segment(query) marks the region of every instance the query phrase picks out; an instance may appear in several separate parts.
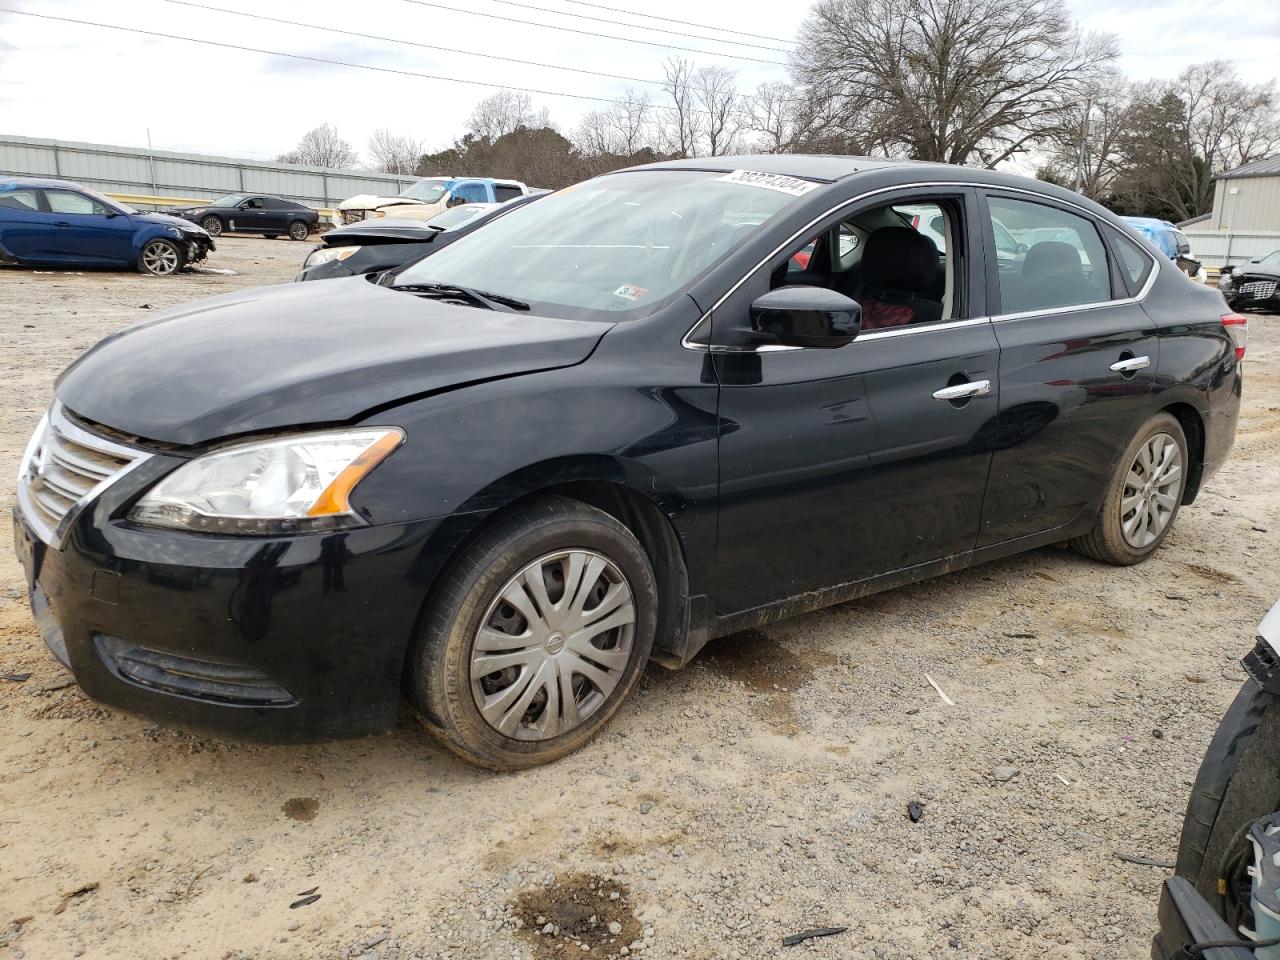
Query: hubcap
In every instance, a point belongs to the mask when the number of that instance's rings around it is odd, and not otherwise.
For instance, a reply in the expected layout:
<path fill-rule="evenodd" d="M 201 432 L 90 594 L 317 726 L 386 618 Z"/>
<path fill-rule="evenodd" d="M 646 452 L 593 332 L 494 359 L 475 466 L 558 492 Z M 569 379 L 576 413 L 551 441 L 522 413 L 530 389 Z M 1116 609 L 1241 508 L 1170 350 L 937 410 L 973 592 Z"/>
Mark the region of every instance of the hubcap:
<path fill-rule="evenodd" d="M 604 555 L 588 549 L 571 549 L 544 556 L 525 567 L 507 582 L 486 612 L 473 643 L 470 668 L 473 697 L 479 711 L 491 727 L 511 739 L 545 740 L 575 729 L 606 703 L 632 657 L 636 617 L 632 592 L 622 571 Z"/>
<path fill-rule="evenodd" d="M 154 241 L 147 244 L 143 251 L 143 262 L 148 271 L 157 274 L 169 274 L 178 268 L 178 254 L 176 249 L 167 243 Z"/>
<path fill-rule="evenodd" d="M 1179 446 L 1172 436 L 1160 432 L 1144 443 L 1126 476 L 1120 506 L 1122 531 L 1127 543 L 1134 548 L 1145 548 L 1157 540 L 1168 525 L 1179 502 L 1183 483 L 1182 458 Z"/>

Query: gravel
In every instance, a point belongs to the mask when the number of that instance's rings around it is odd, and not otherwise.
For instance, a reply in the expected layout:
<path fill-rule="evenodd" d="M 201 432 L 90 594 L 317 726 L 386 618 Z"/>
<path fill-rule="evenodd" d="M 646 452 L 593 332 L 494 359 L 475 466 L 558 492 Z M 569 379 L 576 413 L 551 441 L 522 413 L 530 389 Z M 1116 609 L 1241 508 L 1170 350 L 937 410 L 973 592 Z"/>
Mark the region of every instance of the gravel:
<path fill-rule="evenodd" d="M 32 673 L 27 683 L 0 683 L 0 950 L 16 956 L 279 958 L 320 956 L 377 960 L 634 956 L 710 960 L 783 956 L 784 935 L 846 925 L 848 932 L 788 949 L 784 956 L 843 958 L 1130 958 L 1148 953 L 1163 869 L 1117 861 L 1114 850 L 1170 861 L 1196 764 L 1242 677 L 1233 661 L 1249 647 L 1257 620 L 1280 593 L 1280 455 L 1280 318 L 1253 316 L 1238 448 L 1153 560 L 1135 568 L 1105 568 L 1063 550 L 1039 550 L 715 642 L 682 673 L 649 668 L 634 698 L 600 737 L 570 758 L 524 774 L 498 776 L 466 766 L 426 738 L 407 717 L 387 737 L 295 748 L 248 745 L 184 733 L 95 705 L 61 678 L 33 630 L 14 559 L 0 553 L 0 674 Z M 58 371 L 95 340 L 174 302 L 293 276 L 306 244 L 226 238 L 209 264 L 237 274 L 153 279 L 130 274 L 0 272 L 6 319 L 0 346 L 0 472 L 9 477 Z M 312 887 L 324 898 L 293 912 L 288 903 Z M 70 888 L 99 885 L 54 913 Z M 928 811 L 916 824 L 902 813 L 913 800 Z M 943 703 L 925 678 L 928 673 L 955 703 Z M 552 916 L 568 903 L 590 912 Z"/>

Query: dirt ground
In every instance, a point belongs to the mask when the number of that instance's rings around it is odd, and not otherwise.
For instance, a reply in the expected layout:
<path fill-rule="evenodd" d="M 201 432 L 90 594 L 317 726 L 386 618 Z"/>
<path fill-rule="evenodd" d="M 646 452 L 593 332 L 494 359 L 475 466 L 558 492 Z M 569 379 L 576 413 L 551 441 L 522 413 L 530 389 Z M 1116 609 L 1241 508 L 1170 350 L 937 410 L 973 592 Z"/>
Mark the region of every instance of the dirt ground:
<path fill-rule="evenodd" d="M 29 618 L 16 561 L 0 550 L 0 769 L 0 958 L 535 958 L 620 955 L 707 960 L 801 955 L 834 958 L 1127 958 L 1147 956 L 1163 869 L 1119 862 L 1116 851 L 1172 860 L 1189 785 L 1212 730 L 1243 678 L 1235 659 L 1251 645 L 1255 624 L 1280 591 L 1280 317 L 1253 317 L 1237 450 L 1152 561 L 1133 569 L 1106 568 L 1057 549 L 1041 550 L 717 642 L 681 674 L 654 668 L 605 734 L 575 756 L 526 774 L 498 776 L 467 767 L 426 738 L 408 717 L 387 737 L 298 748 L 250 746 L 170 731 L 88 702 L 46 652 Z M 0 272 L 0 500 L 11 503 L 15 462 L 60 370 L 93 341 L 164 306 L 237 287 L 288 280 L 308 247 L 285 241 L 224 239 L 209 265 L 236 273 L 156 279 L 126 274 Z M 832 925 L 848 931 L 785 950 L 783 935 Z M 924 680 L 927 672 L 955 703 L 948 706 Z M 908 801 L 923 805 L 920 823 L 907 818 Z M 1017 768 L 1012 780 L 997 781 L 994 767 Z"/>

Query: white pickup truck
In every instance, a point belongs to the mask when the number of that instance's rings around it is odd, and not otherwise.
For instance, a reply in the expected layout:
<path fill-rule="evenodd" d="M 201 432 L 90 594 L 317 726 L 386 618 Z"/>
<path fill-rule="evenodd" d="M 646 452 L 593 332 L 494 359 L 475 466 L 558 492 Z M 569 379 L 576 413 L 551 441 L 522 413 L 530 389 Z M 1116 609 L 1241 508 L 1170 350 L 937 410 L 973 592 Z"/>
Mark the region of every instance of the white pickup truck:
<path fill-rule="evenodd" d="M 398 196 L 380 197 L 366 194 L 354 196 L 340 203 L 333 221 L 335 226 L 359 222 L 371 218 L 389 216 L 426 220 L 448 208 L 462 203 L 500 203 L 531 192 L 523 182 L 488 178 L 439 177 L 419 180 L 402 191 Z"/>

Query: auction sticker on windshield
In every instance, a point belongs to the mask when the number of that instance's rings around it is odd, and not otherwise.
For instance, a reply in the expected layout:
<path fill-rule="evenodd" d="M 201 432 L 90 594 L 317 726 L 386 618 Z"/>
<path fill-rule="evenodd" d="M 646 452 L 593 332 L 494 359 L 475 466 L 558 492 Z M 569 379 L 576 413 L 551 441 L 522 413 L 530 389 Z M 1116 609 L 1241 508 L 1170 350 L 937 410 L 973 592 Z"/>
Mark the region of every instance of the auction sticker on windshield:
<path fill-rule="evenodd" d="M 614 296 L 631 301 L 639 301 L 648 291 L 647 289 L 630 283 L 625 283 L 614 291 Z"/>
<path fill-rule="evenodd" d="M 746 184 L 785 193 L 794 196 L 801 196 L 814 189 L 818 188 L 819 184 L 791 176 L 742 170 L 736 170 L 717 179 L 726 182 Z"/>

